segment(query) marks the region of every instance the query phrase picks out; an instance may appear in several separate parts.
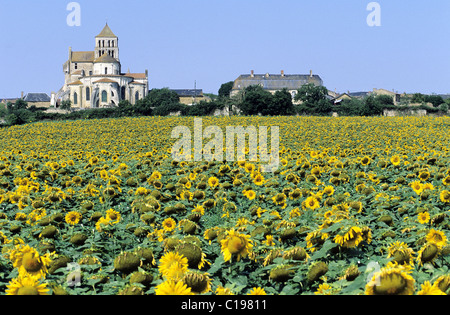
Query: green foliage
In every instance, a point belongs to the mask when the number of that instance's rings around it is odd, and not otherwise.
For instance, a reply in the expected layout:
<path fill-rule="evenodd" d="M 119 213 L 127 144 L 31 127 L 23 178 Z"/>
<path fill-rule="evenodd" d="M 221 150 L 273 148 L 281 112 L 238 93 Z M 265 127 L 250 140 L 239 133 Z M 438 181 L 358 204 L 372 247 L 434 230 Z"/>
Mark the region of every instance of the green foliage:
<path fill-rule="evenodd" d="M 65 100 L 61 102 L 60 109 L 65 110 L 70 110 L 71 108 L 72 103 L 71 102 L 70 100 Z"/>
<path fill-rule="evenodd" d="M 152 115 L 163 116 L 167 115 L 169 111 L 175 107 L 178 107 L 180 99 L 177 93 L 168 89 L 167 87 L 162 89 L 152 89 L 146 97 L 138 101 L 135 106 L 135 112 L 141 115 L 148 116 Z"/>
<path fill-rule="evenodd" d="M 186 106 L 185 110 L 183 111 L 183 115 L 186 116 L 207 116 L 213 114 L 215 110 L 224 108 L 223 107 L 223 103 L 219 101 L 205 102 L 207 101 L 201 101 L 201 102 L 195 105 L 190 106 Z"/>
<path fill-rule="evenodd" d="M 292 102 L 292 98 L 291 94 L 286 90 L 288 89 L 284 89 L 280 91 L 276 91 L 274 95 L 272 96 L 272 100 L 269 104 L 266 110 L 261 113 L 264 115 L 274 116 L 279 115 L 291 115 L 295 113 L 294 106 Z"/>
<path fill-rule="evenodd" d="M 218 92 L 218 94 L 220 98 L 229 98 L 233 87 L 234 83 L 235 82 L 232 81 L 222 84 Z"/>
<path fill-rule="evenodd" d="M 260 85 L 254 85 L 246 88 L 243 92 L 242 100 L 238 106 L 242 112 L 243 115 L 262 115 L 266 116 L 287 115 L 291 115 L 295 113 L 291 95 L 286 89 L 279 91 L 272 95 L 271 93 L 265 90 Z"/>
<path fill-rule="evenodd" d="M 244 90 L 243 99 L 239 107 L 244 115 L 258 115 L 266 112 L 268 107 L 269 107 L 272 100 L 272 94 L 264 89 L 258 85 L 254 85 L 248 87 Z"/>
<path fill-rule="evenodd" d="M 445 103 L 445 102 L 441 96 L 435 95 L 427 95 L 425 98 L 425 102 L 430 103 L 434 106 L 432 107 L 438 108 L 441 104 Z"/>
<path fill-rule="evenodd" d="M 439 106 L 439 110 L 441 110 L 443 112 L 448 112 L 449 108 L 449 105 L 446 103 L 444 103 Z"/>
<path fill-rule="evenodd" d="M 325 115 L 329 113 L 332 109 L 331 102 L 327 100 L 328 91 L 326 87 L 320 86 L 316 86 L 313 84 L 306 84 L 299 89 L 295 97 L 295 101 L 301 101 L 301 104 L 297 106 L 297 112 L 301 114 L 312 114 Z"/>
<path fill-rule="evenodd" d="M 20 125 L 33 122 L 36 121 L 36 115 L 31 111 L 24 109 L 18 109 L 11 111 L 5 118 L 6 124 L 10 126 L 15 125 Z"/>

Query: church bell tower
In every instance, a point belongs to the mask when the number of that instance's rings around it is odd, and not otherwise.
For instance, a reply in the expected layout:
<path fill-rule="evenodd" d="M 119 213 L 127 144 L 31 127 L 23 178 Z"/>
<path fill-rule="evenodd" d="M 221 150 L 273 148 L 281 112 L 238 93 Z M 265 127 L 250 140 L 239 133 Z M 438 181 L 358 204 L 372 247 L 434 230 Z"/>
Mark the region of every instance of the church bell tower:
<path fill-rule="evenodd" d="M 119 55 L 118 38 L 111 30 L 107 23 L 100 34 L 96 36 L 95 41 L 96 39 L 95 52 L 95 59 L 96 59 L 106 54 L 114 58 L 119 62 Z"/>

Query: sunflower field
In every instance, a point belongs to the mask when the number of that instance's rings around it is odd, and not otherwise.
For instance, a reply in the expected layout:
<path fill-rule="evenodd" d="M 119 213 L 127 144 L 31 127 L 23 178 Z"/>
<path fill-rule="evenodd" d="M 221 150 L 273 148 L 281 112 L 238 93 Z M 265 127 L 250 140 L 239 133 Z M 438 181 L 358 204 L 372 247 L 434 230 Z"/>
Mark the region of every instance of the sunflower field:
<path fill-rule="evenodd" d="M 37 123 L 0 129 L 0 294 L 13 295 L 49 294 L 58 295 L 263 295 L 397 295 L 448 294 L 450 290 L 450 247 L 448 241 L 450 226 L 450 117 L 348 118 L 310 117 L 204 117 L 203 126 L 280 126 L 280 166 L 272 173 L 262 173 L 258 162 L 211 161 L 177 162 L 171 158 L 171 131 L 181 124 L 193 129 L 193 118 L 169 117 L 145 117 Z"/>

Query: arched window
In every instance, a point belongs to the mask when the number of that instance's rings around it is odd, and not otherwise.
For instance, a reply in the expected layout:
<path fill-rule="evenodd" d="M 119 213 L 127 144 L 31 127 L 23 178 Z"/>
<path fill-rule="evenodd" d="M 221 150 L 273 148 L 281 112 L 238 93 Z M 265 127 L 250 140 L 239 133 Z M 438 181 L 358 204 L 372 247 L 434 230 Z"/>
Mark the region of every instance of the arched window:
<path fill-rule="evenodd" d="M 90 101 L 90 88 L 88 87 L 86 87 L 86 101 Z"/>
<path fill-rule="evenodd" d="M 105 75 L 109 74 L 108 73 L 108 70 L 106 66 L 105 68 Z"/>
<path fill-rule="evenodd" d="M 139 92 L 136 92 L 135 95 L 135 101 L 136 103 L 139 99 Z"/>
<path fill-rule="evenodd" d="M 78 103 L 78 94 L 75 92 L 73 96 L 74 104 L 75 105 L 79 104 Z"/>
<path fill-rule="evenodd" d="M 102 97 L 102 101 L 103 103 L 107 103 L 107 92 L 106 91 L 102 91 L 102 95 L 101 93 Z"/>
<path fill-rule="evenodd" d="M 122 86 L 121 89 L 121 100 L 125 100 L 126 93 L 126 89 L 125 86 Z"/>

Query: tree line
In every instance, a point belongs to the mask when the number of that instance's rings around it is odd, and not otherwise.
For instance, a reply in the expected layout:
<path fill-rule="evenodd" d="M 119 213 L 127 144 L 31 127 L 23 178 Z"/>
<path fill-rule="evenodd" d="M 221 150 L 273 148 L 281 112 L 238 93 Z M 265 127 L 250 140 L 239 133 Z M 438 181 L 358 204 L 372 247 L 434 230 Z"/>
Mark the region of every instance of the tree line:
<path fill-rule="evenodd" d="M 273 94 L 258 85 L 249 86 L 235 95 L 231 95 L 233 80 L 221 85 L 217 95 L 211 95 L 211 101 L 201 101 L 196 104 L 188 106 L 180 103 L 180 99 L 177 93 L 167 88 L 150 90 L 148 95 L 133 105 L 128 101 L 122 100 L 115 108 L 101 108 L 72 111 L 70 101 L 62 101 L 60 108 L 67 110 L 68 114 L 49 113 L 45 112 L 46 108 L 29 107 L 24 100 L 20 99 L 14 103 L 8 103 L 5 108 L 0 108 L 0 120 L 4 121 L 3 125 L 10 126 L 45 120 L 63 120 L 92 119 L 145 116 L 165 116 L 175 113 L 182 116 L 205 116 L 212 115 L 217 110 L 228 109 L 233 114 L 249 116 L 253 115 L 272 116 L 303 115 L 330 116 L 333 111 L 342 116 L 371 116 L 382 115 L 385 109 L 394 109 L 399 110 L 410 109 L 409 103 L 416 103 L 423 104 L 413 109 L 421 108 L 431 112 L 447 112 L 449 104 L 439 96 L 428 96 L 417 93 L 401 101 L 400 106 L 395 106 L 392 97 L 385 95 L 370 95 L 361 99 L 357 98 L 345 99 L 335 105 L 328 95 L 328 91 L 326 87 L 309 84 L 303 86 L 296 91 L 294 96 L 286 89 L 277 91 Z M 431 103 L 431 107 L 426 104 Z"/>

